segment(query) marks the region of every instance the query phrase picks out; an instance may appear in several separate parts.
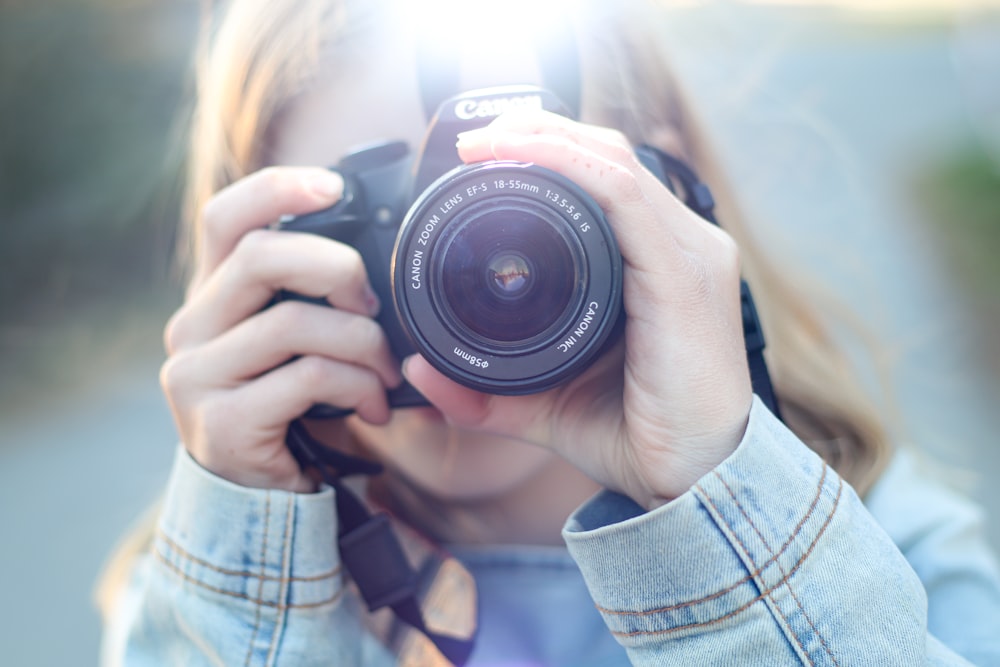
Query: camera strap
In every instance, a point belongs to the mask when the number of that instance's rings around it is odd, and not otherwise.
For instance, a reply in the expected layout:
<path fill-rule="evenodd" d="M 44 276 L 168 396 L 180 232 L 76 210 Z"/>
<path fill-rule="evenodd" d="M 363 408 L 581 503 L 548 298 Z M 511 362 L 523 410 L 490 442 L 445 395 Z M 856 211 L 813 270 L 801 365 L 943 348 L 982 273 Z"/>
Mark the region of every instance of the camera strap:
<path fill-rule="evenodd" d="M 708 186 L 703 183 L 691 167 L 684 162 L 661 150 L 648 145 L 638 147 L 636 153 L 643 165 L 651 171 L 693 211 L 712 224 L 720 226 L 715 214 L 715 200 Z M 765 346 L 763 330 L 749 286 L 745 280 L 740 279 L 740 289 L 741 313 L 746 351 L 753 390 L 776 417 L 782 419 L 777 399 L 763 353 Z M 681 192 L 677 192 L 676 184 L 681 185 Z"/>
<path fill-rule="evenodd" d="M 419 572 L 411 562 L 386 512 L 373 512 L 344 482 L 344 478 L 355 475 L 375 475 L 383 471 L 380 464 L 323 446 L 310 435 L 301 420 L 290 422 L 286 437 L 286 444 L 302 469 L 316 471 L 325 483 L 335 490 L 338 521 L 338 546 L 342 565 L 356 585 L 370 613 L 389 606 L 399 621 L 417 630 L 433 647 L 420 644 L 419 638 L 396 641 L 398 653 L 420 655 L 420 665 L 443 665 L 442 658 L 455 667 L 465 666 L 474 647 L 477 623 L 476 619 L 474 582 L 468 572 L 455 564 L 451 567 L 440 556 L 424 559 Z M 435 613 L 436 624 L 429 623 L 421 603 L 421 591 L 425 598 L 453 598 L 456 591 L 462 591 L 472 609 L 461 610 L 448 631 L 440 628 L 442 616 L 447 621 L 447 614 Z M 446 594 L 432 595 L 438 581 L 437 589 L 446 589 Z M 434 579 L 429 587 L 421 585 L 426 578 Z M 434 648 L 440 656 L 429 653 Z"/>

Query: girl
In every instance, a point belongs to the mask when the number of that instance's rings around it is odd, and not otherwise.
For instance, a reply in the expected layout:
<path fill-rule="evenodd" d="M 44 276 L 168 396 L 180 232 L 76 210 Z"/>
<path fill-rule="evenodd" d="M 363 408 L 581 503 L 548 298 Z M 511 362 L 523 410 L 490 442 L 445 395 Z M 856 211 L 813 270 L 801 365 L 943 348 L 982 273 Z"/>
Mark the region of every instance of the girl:
<path fill-rule="evenodd" d="M 973 509 L 918 475 L 903 456 L 893 456 L 882 429 L 806 304 L 756 256 L 731 202 L 723 200 L 725 233 L 691 211 L 636 160 L 634 146 L 649 142 L 697 166 L 710 183 L 719 181 L 681 95 L 655 51 L 655 17 L 628 3 L 611 11 L 581 4 L 552 17 L 539 6 L 521 8 L 541 26 L 573 20 L 582 80 L 580 122 L 542 111 L 511 111 L 483 128 L 457 136 L 457 156 L 466 163 L 498 159 L 535 163 L 569 178 L 600 204 L 617 238 L 624 264 L 624 332 L 617 344 L 575 380 L 539 394 L 513 397 L 481 394 L 449 380 L 419 355 L 396 360 L 375 317 L 385 309 L 355 248 L 321 236 L 270 229 L 278 219 L 331 207 L 344 195 L 344 179 L 324 167 L 372 139 L 403 139 L 416 147 L 427 129 L 415 59 L 420 39 L 468 38 L 451 50 L 459 91 L 504 84 L 554 84 L 536 48 L 521 43 L 526 24 L 488 35 L 510 5 L 484 21 L 450 25 L 462 3 L 440 13 L 420 2 L 421 24 L 403 2 L 360 0 L 241 0 L 221 9 L 204 46 L 192 140 L 190 193 L 193 270 L 185 303 L 168 324 L 162 381 L 183 443 L 146 550 L 117 564 L 128 579 L 106 587 L 106 664 L 380 665 L 461 662 L 475 634 L 474 665 L 851 664 L 1000 664 L 1000 579 Z M 354 410 L 349 418 L 309 422 L 311 435 L 333 451 L 361 453 L 386 467 L 366 491 L 369 504 L 391 512 L 409 558 L 418 568 L 422 633 L 402 628 L 387 611 L 369 614 L 341 564 L 334 504 L 348 492 L 319 483 L 286 446 L 288 427 L 316 403 Z M 744 342 L 739 287 L 743 273 L 759 296 L 785 426 L 753 393 Z M 433 406 L 393 410 L 385 395 L 406 380 Z M 281 289 L 324 300 L 333 308 L 294 299 L 267 307 Z"/>

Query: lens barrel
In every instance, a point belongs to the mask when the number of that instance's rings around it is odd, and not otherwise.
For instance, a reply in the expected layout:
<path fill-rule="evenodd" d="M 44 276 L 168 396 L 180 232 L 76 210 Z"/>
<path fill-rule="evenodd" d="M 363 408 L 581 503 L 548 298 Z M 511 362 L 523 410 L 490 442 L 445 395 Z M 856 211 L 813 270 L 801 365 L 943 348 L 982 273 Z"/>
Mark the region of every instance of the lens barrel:
<path fill-rule="evenodd" d="M 523 394 L 541 392 L 569 380 L 591 364 L 615 328 L 621 308 L 622 257 L 601 208 L 571 180 L 538 165 L 504 161 L 492 161 L 459 167 L 441 177 L 417 198 L 401 224 L 392 259 L 393 294 L 398 318 L 417 350 L 444 375 L 473 389 L 495 394 Z"/>

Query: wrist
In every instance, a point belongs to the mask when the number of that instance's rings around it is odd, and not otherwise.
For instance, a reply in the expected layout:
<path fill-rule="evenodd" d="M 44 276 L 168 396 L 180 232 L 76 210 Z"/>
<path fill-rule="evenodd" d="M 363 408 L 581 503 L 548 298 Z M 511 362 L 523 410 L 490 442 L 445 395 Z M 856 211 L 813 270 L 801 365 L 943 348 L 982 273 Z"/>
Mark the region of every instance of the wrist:
<path fill-rule="evenodd" d="M 294 461 L 286 469 L 266 470 L 243 469 L 203 459 L 192 453 L 191 458 L 207 472 L 233 484 L 250 489 L 261 489 L 285 491 L 303 494 L 315 493 L 319 489 L 319 485 L 314 478 L 302 471 Z"/>
<path fill-rule="evenodd" d="M 670 466 L 664 469 L 665 475 L 650 477 L 646 492 L 637 497 L 633 496 L 634 500 L 647 511 L 651 511 L 668 503 L 690 490 L 705 476 L 717 468 L 737 450 L 745 435 L 749 419 L 749 409 L 746 415 L 732 427 L 711 435 L 698 438 L 696 442 L 688 441 L 682 453 L 675 454 Z"/>
<path fill-rule="evenodd" d="M 316 493 L 319 489 L 318 483 L 308 475 L 301 472 L 295 475 L 280 477 L 265 474 L 259 475 L 245 474 L 236 479 L 226 478 L 242 487 L 286 491 L 301 494 L 309 494 Z"/>

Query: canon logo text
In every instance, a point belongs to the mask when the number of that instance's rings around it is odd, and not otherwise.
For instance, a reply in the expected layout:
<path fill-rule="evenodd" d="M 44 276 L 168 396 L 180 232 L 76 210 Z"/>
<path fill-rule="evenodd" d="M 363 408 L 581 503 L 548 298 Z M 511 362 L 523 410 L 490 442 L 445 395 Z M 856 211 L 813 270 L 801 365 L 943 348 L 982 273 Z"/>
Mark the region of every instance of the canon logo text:
<path fill-rule="evenodd" d="M 470 120 L 478 118 L 489 118 L 497 116 L 511 109 L 543 109 L 542 97 L 535 95 L 479 100 L 463 100 L 457 103 L 454 110 L 457 117 L 463 120 Z"/>

